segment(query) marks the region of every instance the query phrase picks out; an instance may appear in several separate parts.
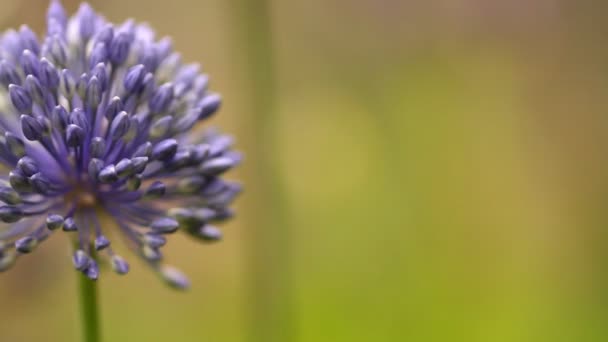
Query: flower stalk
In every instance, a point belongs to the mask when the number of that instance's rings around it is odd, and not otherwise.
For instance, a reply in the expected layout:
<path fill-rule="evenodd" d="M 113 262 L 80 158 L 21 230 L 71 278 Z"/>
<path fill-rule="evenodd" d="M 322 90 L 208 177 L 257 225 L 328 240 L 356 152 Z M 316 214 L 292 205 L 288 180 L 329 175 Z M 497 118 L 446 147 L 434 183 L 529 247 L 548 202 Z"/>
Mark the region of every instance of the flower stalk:
<path fill-rule="evenodd" d="M 237 48 L 243 60 L 238 64 L 244 66 L 244 82 L 249 95 L 248 108 L 251 130 L 247 136 L 252 137 L 247 143 L 256 160 L 249 169 L 251 179 L 256 180 L 249 186 L 249 191 L 256 194 L 255 201 L 249 205 L 253 227 L 263 227 L 263 229 L 248 229 L 251 235 L 247 239 L 248 243 L 246 257 L 249 287 L 247 296 L 250 300 L 248 342 L 278 342 L 294 340 L 297 335 L 293 318 L 292 286 L 292 250 L 290 244 L 292 240 L 289 221 L 289 205 L 280 174 L 277 155 L 273 151 L 282 144 L 277 138 L 279 115 L 277 108 L 277 99 L 279 98 L 273 41 L 272 14 L 272 1 L 230 0 L 230 7 L 234 22 Z"/>
<path fill-rule="evenodd" d="M 80 297 L 81 314 L 82 334 L 83 342 L 100 342 L 100 338 L 99 315 L 98 310 L 97 287 L 97 282 L 88 278 L 88 277 L 83 274 L 78 274 Z"/>

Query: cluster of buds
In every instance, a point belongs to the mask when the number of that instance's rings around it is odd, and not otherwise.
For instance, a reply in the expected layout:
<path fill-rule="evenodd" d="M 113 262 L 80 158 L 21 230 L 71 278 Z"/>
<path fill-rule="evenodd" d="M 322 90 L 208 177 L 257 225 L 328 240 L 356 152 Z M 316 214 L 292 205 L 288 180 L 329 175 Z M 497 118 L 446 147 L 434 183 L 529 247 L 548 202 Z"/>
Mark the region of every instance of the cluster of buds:
<path fill-rule="evenodd" d="M 163 263 L 161 248 L 166 242 L 167 235 L 180 230 L 203 241 L 216 241 L 222 237 L 216 224 L 233 216 L 229 206 L 241 190 L 240 184 L 222 179 L 223 173 L 240 163 L 241 155 L 231 149 L 233 138 L 210 129 L 202 132 L 193 130 L 194 126 L 214 114 L 220 106 L 221 96 L 208 90 L 208 77 L 200 72 L 197 64 L 184 64 L 168 38 L 157 40 L 150 27 L 129 20 L 119 25 L 111 24 L 85 4 L 70 18 L 58 1 L 52 1 L 47 16 L 47 31 L 42 41 L 26 26 L 5 32 L 0 39 L 0 163 L 7 168 L 6 176 L 0 178 L 0 239 L 0 270 L 9 269 L 18 257 L 31 252 L 55 231 L 72 232 L 76 248 L 72 258 L 74 267 L 92 279 L 98 279 L 100 261 L 107 260 L 118 274 L 126 274 L 130 268 L 127 260 L 115 253 L 108 236 L 122 236 L 126 246 L 140 256 L 170 284 L 178 288 L 188 287 L 188 279 L 176 269 Z"/>

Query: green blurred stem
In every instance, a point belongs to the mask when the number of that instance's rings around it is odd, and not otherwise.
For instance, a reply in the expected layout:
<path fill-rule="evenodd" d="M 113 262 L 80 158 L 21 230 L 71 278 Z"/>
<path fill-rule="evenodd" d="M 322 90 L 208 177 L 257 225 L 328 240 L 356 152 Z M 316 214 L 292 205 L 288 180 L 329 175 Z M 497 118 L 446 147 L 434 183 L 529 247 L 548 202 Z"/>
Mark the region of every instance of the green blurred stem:
<path fill-rule="evenodd" d="M 247 132 L 243 146 L 247 146 L 248 161 L 244 169 L 251 181 L 247 185 L 247 195 L 249 203 L 246 209 L 249 217 L 246 260 L 248 273 L 247 282 L 249 292 L 246 297 L 249 310 L 248 316 L 249 322 L 248 340 L 254 342 L 285 342 L 294 340 L 292 277 L 290 271 L 293 267 L 288 206 L 280 172 L 278 149 L 281 143 L 278 139 L 277 83 L 272 32 L 271 0 L 230 0 L 229 8 L 235 35 L 235 53 L 240 59 L 238 65 L 244 66 L 242 72 L 245 76 L 247 100 Z"/>
<path fill-rule="evenodd" d="M 100 342 L 97 296 L 97 283 L 87 277 L 83 274 L 78 274 L 80 294 L 81 319 L 83 338 L 82 342 Z"/>

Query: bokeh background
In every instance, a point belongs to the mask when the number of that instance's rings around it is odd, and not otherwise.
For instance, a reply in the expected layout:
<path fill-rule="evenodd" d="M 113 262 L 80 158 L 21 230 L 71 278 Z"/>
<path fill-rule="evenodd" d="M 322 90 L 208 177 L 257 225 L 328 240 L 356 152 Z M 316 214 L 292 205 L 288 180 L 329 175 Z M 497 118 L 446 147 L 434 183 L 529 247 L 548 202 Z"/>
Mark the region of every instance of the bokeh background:
<path fill-rule="evenodd" d="M 187 294 L 169 290 L 142 265 L 135 262 L 127 278 L 105 272 L 99 283 L 104 341 L 182 341 L 321 342 L 390 341 L 537 342 L 606 341 L 608 337 L 608 213 L 608 24 L 604 14 L 608 7 L 603 1 L 530 0 L 311 0 L 307 1 L 251 0 L 91 0 L 91 4 L 114 22 L 130 17 L 149 22 L 162 35 L 170 35 L 186 61 L 199 61 L 211 76 L 213 89 L 223 94 L 224 106 L 212 122 L 238 137 L 238 146 L 246 155 L 246 162 L 232 177 L 243 180 L 247 192 L 237 201 L 238 218 L 224 226 L 225 240 L 217 245 L 199 245 L 177 235 L 166 249 L 169 259 L 192 277 L 193 287 Z M 70 263 L 67 237 L 57 235 L 0 277 L 0 341 L 78 341 L 80 336 L 75 274 Z M 3 0 L 0 19 L 2 29 L 26 23 L 41 33 L 47 0 Z M 66 7 L 73 13 L 79 2 L 64 0 Z"/>

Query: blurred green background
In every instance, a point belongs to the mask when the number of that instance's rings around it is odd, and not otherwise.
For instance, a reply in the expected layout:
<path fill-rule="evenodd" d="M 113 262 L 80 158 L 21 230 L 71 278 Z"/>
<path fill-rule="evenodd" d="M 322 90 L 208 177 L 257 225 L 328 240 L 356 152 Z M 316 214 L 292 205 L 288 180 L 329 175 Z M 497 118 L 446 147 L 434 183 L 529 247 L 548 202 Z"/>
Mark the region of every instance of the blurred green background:
<path fill-rule="evenodd" d="M 186 61 L 200 61 L 212 78 L 212 88 L 223 94 L 224 106 L 212 123 L 235 135 L 247 161 L 231 177 L 243 180 L 247 192 L 237 201 L 238 218 L 224 226 L 225 241 L 211 246 L 197 244 L 177 235 L 165 250 L 171 261 L 192 277 L 192 291 L 181 294 L 166 288 L 147 268 L 133 261 L 132 274 L 123 278 L 106 271 L 99 282 L 104 341 L 250 341 L 254 342 L 457 341 L 471 342 L 606 341 L 608 337 L 607 223 L 608 174 L 608 64 L 606 4 L 600 1 L 522 0 L 312 0 L 308 1 L 204 0 L 95 0 L 90 3 L 113 22 L 132 17 L 150 23 L 160 35 L 170 35 Z M 76 275 L 70 264 L 67 238 L 58 234 L 31 256 L 21 259 L 14 269 L 0 276 L 0 332 L 2 341 L 79 341 Z M 41 33 L 47 0 L 3 0 L 0 21 L 4 29 L 26 23 Z M 79 2 L 62 1 L 72 13 Z"/>

